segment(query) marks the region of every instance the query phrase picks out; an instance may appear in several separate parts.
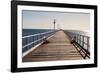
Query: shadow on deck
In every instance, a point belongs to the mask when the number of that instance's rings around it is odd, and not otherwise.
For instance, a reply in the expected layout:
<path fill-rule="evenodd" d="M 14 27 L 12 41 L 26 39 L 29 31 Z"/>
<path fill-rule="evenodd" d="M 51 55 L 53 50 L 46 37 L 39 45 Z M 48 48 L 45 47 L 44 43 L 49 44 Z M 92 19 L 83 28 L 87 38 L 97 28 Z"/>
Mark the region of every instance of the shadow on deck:
<path fill-rule="evenodd" d="M 69 39 L 68 35 L 66 35 L 62 30 L 57 32 L 52 36 L 52 37 L 47 40 L 41 45 L 39 46 L 35 49 L 25 56 L 23 57 L 22 61 L 25 62 L 31 62 L 44 61 L 48 61 L 63 60 L 78 60 L 83 59 L 83 58 L 76 48 L 73 46 L 74 45 L 70 43 L 70 39 Z"/>

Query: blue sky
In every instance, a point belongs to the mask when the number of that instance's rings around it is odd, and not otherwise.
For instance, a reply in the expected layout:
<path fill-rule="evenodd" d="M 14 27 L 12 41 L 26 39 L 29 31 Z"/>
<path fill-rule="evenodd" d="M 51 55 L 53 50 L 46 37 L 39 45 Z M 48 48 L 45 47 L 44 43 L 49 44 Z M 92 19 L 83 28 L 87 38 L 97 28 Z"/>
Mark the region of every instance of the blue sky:
<path fill-rule="evenodd" d="M 23 24 L 23 28 L 32 29 L 53 29 L 53 20 L 56 19 L 56 29 L 58 24 L 60 28 L 65 29 L 80 30 L 89 30 L 90 28 L 90 14 L 82 13 L 67 12 L 53 12 L 39 11 L 25 10 L 22 11 L 23 22 L 22 20 Z"/>

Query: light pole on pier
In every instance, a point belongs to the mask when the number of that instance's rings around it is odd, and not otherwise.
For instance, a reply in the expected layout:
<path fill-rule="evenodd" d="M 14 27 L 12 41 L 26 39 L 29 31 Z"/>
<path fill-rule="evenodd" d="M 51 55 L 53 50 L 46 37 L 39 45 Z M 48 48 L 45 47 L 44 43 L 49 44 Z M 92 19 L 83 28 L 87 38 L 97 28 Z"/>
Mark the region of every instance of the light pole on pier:
<path fill-rule="evenodd" d="M 56 19 L 54 19 L 54 32 L 55 30 Z"/>

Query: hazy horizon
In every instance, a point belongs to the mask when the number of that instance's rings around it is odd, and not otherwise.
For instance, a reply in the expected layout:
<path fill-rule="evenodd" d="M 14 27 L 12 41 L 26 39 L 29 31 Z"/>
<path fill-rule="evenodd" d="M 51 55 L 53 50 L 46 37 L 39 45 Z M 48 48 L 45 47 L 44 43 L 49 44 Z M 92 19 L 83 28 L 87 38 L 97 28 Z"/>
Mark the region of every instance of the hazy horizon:
<path fill-rule="evenodd" d="M 56 19 L 56 28 L 59 28 L 67 30 L 76 30 L 85 31 L 89 31 L 90 29 L 90 15 L 89 13 L 85 14 L 87 13 L 81 13 L 67 12 L 51 12 L 41 11 L 37 11 L 23 10 L 22 13 L 23 22 L 22 20 L 23 24 L 23 29 L 53 29 L 54 26 L 53 21 L 54 23 L 54 19 Z"/>

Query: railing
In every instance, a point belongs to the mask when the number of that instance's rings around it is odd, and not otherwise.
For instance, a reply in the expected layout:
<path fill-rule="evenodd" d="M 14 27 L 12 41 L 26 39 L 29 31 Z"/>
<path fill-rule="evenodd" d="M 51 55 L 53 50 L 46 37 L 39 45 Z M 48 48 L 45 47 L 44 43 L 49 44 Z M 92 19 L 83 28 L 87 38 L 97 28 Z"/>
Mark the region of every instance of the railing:
<path fill-rule="evenodd" d="M 47 31 L 49 32 L 40 33 L 31 35 L 25 36 L 22 37 L 22 52 L 26 52 L 26 51 L 40 43 L 45 41 L 45 40 L 56 32 L 57 31 Z"/>
<path fill-rule="evenodd" d="M 88 36 L 83 35 L 75 33 L 69 31 L 65 31 L 66 34 L 68 34 L 71 40 L 71 44 L 72 42 L 73 44 L 76 48 L 81 48 L 78 50 L 84 59 L 88 58 L 86 57 L 90 58 L 90 37 Z"/>

